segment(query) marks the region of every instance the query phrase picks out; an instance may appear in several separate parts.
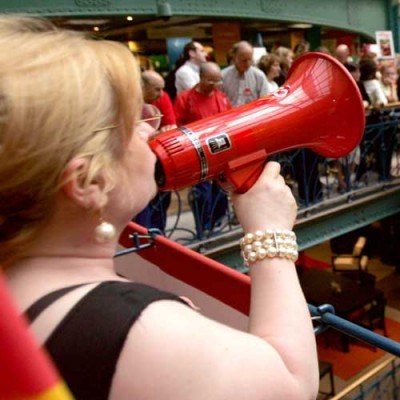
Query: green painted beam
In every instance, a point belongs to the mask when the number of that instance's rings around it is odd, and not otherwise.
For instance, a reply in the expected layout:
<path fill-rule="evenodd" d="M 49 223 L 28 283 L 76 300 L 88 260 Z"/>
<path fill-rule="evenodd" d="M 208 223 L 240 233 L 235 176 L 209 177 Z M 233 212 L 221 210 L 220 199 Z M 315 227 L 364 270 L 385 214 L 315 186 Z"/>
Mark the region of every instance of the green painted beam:
<path fill-rule="evenodd" d="M 374 222 L 395 214 L 400 213 L 400 187 L 395 187 L 363 199 L 357 200 L 346 205 L 336 208 L 331 212 L 325 214 L 319 213 L 314 217 L 309 219 L 305 219 L 296 225 L 295 231 L 298 237 L 299 248 L 302 250 L 313 246 L 335 237 L 368 225 Z"/>
<path fill-rule="evenodd" d="M 387 11 L 389 24 L 388 29 L 393 31 L 393 38 L 395 50 L 395 52 L 399 52 L 400 48 L 400 9 L 399 5 L 397 1 L 388 1 L 388 9 Z"/>
<path fill-rule="evenodd" d="M 194 16 L 240 18 L 274 21 L 303 22 L 321 26 L 327 26 L 359 33 L 373 39 L 375 31 L 389 28 L 388 0 L 246 0 L 237 1 L 227 0 L 69 0 L 6 0 L 0 0 L 0 11 L 10 13 L 21 12 L 31 14 L 49 16 L 78 16 L 145 15 L 157 17 L 166 16 Z"/>

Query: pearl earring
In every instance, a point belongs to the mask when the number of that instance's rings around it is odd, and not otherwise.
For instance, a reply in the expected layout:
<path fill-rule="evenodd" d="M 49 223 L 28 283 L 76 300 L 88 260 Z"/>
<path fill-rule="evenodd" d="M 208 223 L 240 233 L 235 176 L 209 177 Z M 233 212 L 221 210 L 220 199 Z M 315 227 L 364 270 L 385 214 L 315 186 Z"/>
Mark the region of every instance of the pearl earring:
<path fill-rule="evenodd" d="M 113 224 L 103 221 L 98 225 L 96 226 L 95 231 L 95 238 L 98 243 L 104 243 L 111 240 L 115 238 L 116 234 L 116 230 Z"/>

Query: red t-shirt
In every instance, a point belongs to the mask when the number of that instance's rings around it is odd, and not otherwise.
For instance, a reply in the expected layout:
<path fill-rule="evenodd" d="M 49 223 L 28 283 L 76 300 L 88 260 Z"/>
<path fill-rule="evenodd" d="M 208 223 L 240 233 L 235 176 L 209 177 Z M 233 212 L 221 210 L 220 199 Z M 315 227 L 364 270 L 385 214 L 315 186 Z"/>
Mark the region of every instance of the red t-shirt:
<path fill-rule="evenodd" d="M 161 114 L 163 114 L 161 121 L 160 127 L 162 127 L 168 125 L 176 125 L 176 120 L 172 103 L 168 94 L 164 91 L 162 91 L 162 93 L 159 99 L 152 103 L 152 105 L 153 105 L 159 109 Z"/>
<path fill-rule="evenodd" d="M 196 85 L 194 88 L 180 93 L 176 98 L 174 104 L 174 108 L 176 119 L 178 126 L 183 125 L 208 117 L 212 116 L 232 108 L 230 103 L 225 94 L 217 89 L 214 90 L 211 96 L 202 94 L 196 91 Z"/>

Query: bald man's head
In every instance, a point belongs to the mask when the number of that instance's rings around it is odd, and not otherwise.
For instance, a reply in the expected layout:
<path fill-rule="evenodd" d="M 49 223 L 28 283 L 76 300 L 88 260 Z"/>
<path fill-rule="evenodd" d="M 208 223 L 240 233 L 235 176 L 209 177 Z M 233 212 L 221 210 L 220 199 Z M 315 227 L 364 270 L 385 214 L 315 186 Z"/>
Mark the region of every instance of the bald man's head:
<path fill-rule="evenodd" d="M 205 62 L 200 65 L 199 76 L 200 74 L 200 81 L 198 87 L 197 85 L 197 90 L 201 93 L 208 95 L 212 94 L 215 88 L 222 84 L 222 79 L 220 67 L 216 63 L 212 62 Z"/>
<path fill-rule="evenodd" d="M 160 74 L 155 71 L 147 70 L 142 73 L 142 82 L 143 98 L 146 103 L 151 103 L 159 99 L 161 95 L 165 85 L 164 79 Z"/>
<path fill-rule="evenodd" d="M 335 53 L 337 60 L 344 64 L 346 63 L 350 54 L 350 52 L 349 47 L 345 44 L 341 44 L 337 46 Z"/>
<path fill-rule="evenodd" d="M 247 71 L 253 63 L 253 47 L 249 42 L 245 41 L 241 41 L 236 43 L 233 47 L 233 62 L 235 66 L 239 73 L 243 73 Z"/>

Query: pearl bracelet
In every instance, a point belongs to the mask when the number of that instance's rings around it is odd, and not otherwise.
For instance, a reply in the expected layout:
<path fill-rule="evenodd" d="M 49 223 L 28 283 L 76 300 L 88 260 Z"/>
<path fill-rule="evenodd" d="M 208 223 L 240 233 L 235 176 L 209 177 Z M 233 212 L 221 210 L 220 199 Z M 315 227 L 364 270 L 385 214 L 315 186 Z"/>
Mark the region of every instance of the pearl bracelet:
<path fill-rule="evenodd" d="M 278 257 L 289 259 L 293 261 L 296 261 L 298 257 L 298 248 L 296 240 L 296 236 L 293 231 L 285 230 L 269 230 L 263 231 L 259 230 L 253 233 L 248 233 L 240 240 L 241 254 L 245 262 L 246 266 L 248 266 L 254 262 L 262 260 L 267 257 L 269 258 Z"/>

